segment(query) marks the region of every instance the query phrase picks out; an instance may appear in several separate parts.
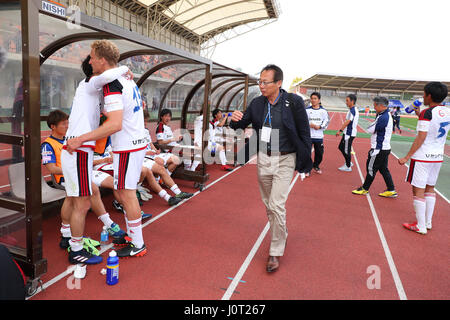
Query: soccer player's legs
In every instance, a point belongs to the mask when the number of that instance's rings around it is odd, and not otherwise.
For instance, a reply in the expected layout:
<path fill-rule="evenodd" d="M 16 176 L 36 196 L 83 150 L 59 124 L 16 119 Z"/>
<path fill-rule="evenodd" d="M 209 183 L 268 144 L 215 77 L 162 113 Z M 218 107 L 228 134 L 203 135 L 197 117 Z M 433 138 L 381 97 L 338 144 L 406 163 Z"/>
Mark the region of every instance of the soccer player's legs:
<path fill-rule="evenodd" d="M 170 173 L 171 174 L 181 163 L 181 159 L 177 156 L 176 155 L 168 154 L 170 155 L 165 162 L 165 165 Z M 166 156 L 167 158 L 167 155 Z"/>
<path fill-rule="evenodd" d="M 407 182 L 410 182 L 413 187 L 413 204 L 417 221 L 412 223 L 406 223 L 402 225 L 409 230 L 414 231 L 418 233 L 425 234 L 427 233 L 427 229 L 431 229 L 431 221 L 434 209 L 434 199 L 428 199 L 429 203 L 429 208 L 427 208 L 427 200 L 425 192 L 427 189 L 431 190 L 430 186 L 435 185 L 438 175 L 440 167 L 440 163 L 428 163 L 411 160 L 411 161 L 407 176 Z M 433 197 L 430 193 L 427 197 Z"/>
<path fill-rule="evenodd" d="M 83 248 L 84 242 L 83 238 L 86 214 L 90 207 L 90 197 L 92 194 L 92 170 L 93 150 L 84 148 L 71 154 L 64 149 L 61 154 L 61 164 L 66 184 L 66 193 L 70 200 L 71 209 L 70 220 L 70 224 L 71 238 L 69 242 L 70 247 L 69 258 L 69 262 L 73 264 L 83 263 L 84 264 L 97 264 L 102 262 L 102 258 L 92 254 Z"/>
<path fill-rule="evenodd" d="M 122 199 L 127 218 L 127 225 L 132 242 L 130 244 L 117 252 L 118 256 L 121 257 L 142 256 L 146 254 L 146 248 L 143 240 L 141 218 L 141 212 L 138 200 L 136 194 L 137 185 L 140 179 L 145 155 L 145 150 L 135 151 L 137 152 L 114 153 L 113 157 L 114 173 L 114 186 L 120 195 L 121 200 Z"/>
<path fill-rule="evenodd" d="M 177 199 L 185 199 L 189 198 L 193 196 L 193 194 L 184 192 L 181 191 L 178 186 L 170 176 L 167 172 L 165 168 L 155 163 L 151 168 L 151 172 L 155 175 L 159 175 L 164 183 L 166 185 L 167 185 L 174 194 Z M 167 201 L 167 197 L 165 193 L 163 196 L 162 196 L 159 192 L 160 197 L 164 197 Z M 171 200 L 173 204 L 176 201 L 172 200 Z M 169 204 L 171 204 L 170 201 Z"/>
<path fill-rule="evenodd" d="M 64 177 L 66 193 L 68 197 L 81 197 L 90 196 L 92 193 L 91 185 L 92 177 L 92 169 L 93 151 L 89 149 L 83 149 L 71 154 L 65 150 L 62 150 L 61 157 L 61 165 Z"/>
<path fill-rule="evenodd" d="M 429 166 L 430 167 L 427 182 L 425 189 L 424 196 L 426 204 L 425 220 L 426 228 L 431 231 L 432 225 L 432 218 L 434 213 L 434 209 L 436 200 L 436 194 L 434 188 L 435 184 L 436 185 L 442 163 L 430 163 Z"/>

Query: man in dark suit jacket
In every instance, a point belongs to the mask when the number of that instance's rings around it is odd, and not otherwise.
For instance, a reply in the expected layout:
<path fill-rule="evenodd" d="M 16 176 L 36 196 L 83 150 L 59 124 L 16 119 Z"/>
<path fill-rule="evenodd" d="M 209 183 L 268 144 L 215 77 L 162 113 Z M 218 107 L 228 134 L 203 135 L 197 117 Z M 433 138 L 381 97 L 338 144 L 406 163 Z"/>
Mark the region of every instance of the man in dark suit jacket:
<path fill-rule="evenodd" d="M 244 129 L 251 124 L 257 138 L 258 160 L 258 182 L 262 200 L 265 205 L 270 225 L 271 243 L 266 269 L 269 273 L 276 271 L 279 266 L 279 257 L 283 256 L 286 244 L 287 234 L 285 205 L 289 191 L 289 187 L 295 171 L 308 172 L 312 169 L 311 150 L 311 143 L 309 123 L 303 100 L 300 96 L 288 93 L 282 89 L 283 73 L 281 69 L 274 65 L 268 65 L 261 71 L 259 85 L 262 95 L 252 100 L 244 114 L 239 111 L 233 112 L 230 125 L 231 129 Z"/>

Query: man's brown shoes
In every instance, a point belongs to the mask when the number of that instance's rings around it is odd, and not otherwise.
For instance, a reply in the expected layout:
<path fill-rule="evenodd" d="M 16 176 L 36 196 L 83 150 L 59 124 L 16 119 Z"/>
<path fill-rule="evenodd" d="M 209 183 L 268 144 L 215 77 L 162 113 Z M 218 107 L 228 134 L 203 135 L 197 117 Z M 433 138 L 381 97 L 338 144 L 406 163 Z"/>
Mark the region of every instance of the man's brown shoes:
<path fill-rule="evenodd" d="M 267 261 L 266 271 L 270 273 L 277 271 L 279 267 L 279 257 L 273 256 L 269 256 L 268 263 Z"/>

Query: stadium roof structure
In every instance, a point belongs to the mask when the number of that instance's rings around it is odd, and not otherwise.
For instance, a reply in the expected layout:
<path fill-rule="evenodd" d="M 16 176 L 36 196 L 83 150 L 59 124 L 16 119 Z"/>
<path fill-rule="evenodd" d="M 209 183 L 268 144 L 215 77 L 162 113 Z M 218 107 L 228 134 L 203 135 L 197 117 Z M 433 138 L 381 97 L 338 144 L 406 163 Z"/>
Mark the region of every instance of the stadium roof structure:
<path fill-rule="evenodd" d="M 424 85 L 430 81 L 423 80 L 404 80 L 396 79 L 374 78 L 324 74 L 317 74 L 303 81 L 298 84 L 298 87 L 320 89 L 343 90 L 351 90 L 367 92 L 401 93 L 421 94 L 423 91 Z M 443 82 L 448 86 L 450 86 L 450 82 Z"/>
<path fill-rule="evenodd" d="M 277 19 L 279 15 L 279 8 L 277 0 L 253 0 L 249 1 L 237 0 L 116 0 L 112 1 L 139 14 L 143 14 L 148 13 L 151 18 L 158 20 L 160 26 L 165 26 L 171 31 L 189 40 L 198 41 L 202 43 L 223 32 L 241 25 L 264 20 Z"/>

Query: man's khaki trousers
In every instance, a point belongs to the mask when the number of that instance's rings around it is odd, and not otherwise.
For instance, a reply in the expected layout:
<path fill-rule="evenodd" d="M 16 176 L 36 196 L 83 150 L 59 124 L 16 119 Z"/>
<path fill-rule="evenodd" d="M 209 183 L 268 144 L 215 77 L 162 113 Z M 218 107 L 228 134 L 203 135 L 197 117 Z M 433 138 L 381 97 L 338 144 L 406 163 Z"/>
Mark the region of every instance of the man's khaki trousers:
<path fill-rule="evenodd" d="M 283 256 L 288 234 L 286 226 L 286 213 L 285 204 L 288 197 L 289 187 L 294 174 L 296 163 L 296 154 L 292 153 L 285 155 L 274 156 L 276 155 L 269 156 L 263 152 L 259 152 L 257 165 L 258 171 L 258 181 L 262 200 L 265 205 L 270 227 L 271 242 L 269 256 Z"/>

